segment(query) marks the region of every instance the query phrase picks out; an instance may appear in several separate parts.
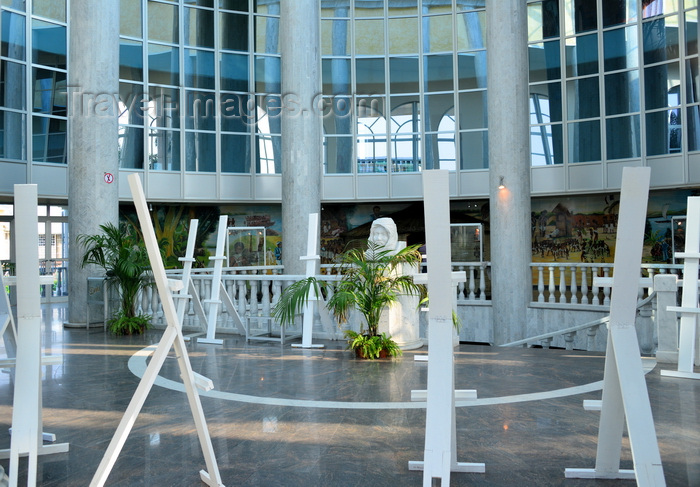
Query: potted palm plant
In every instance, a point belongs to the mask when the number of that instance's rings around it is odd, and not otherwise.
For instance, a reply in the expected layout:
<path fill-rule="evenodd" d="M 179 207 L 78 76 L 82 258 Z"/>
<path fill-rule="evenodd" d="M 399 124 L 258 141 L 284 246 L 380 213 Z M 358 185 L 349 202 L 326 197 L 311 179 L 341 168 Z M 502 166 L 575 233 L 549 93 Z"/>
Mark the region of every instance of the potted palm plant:
<path fill-rule="evenodd" d="M 124 225 L 120 228 L 111 223 L 100 225 L 102 233 L 94 235 L 78 235 L 77 242 L 84 247 L 84 253 L 81 265 L 84 267 L 90 264 L 96 265 L 104 270 L 107 283 L 117 290 L 119 295 L 120 307 L 116 314 L 108 321 L 109 330 L 118 335 L 142 333 L 150 324 L 150 315 L 137 314 L 136 304 L 139 291 L 143 288 L 153 284 L 149 273 L 150 263 L 146 249 L 142 240 L 131 226 Z"/>
<path fill-rule="evenodd" d="M 296 315 L 300 312 L 313 293 L 330 295 L 326 304 L 341 324 L 346 322 L 352 309 L 357 309 L 364 318 L 364 322 L 359 332 L 349 330 L 345 332 L 349 349 L 356 350 L 359 356 L 371 359 L 378 358 L 385 354 L 392 356 L 400 355 L 401 351 L 397 344 L 389 337 L 378 332 L 379 322 L 383 310 L 397 301 L 400 295 L 415 294 L 424 294 L 424 286 L 415 284 L 411 276 L 400 272 L 402 264 L 415 265 L 421 262 L 421 256 L 418 245 L 411 246 L 398 250 L 384 250 L 384 247 L 369 241 L 367 251 L 357 248 L 348 250 L 341 255 L 340 281 L 336 283 L 332 293 L 325 293 L 330 284 L 326 281 L 311 277 L 296 282 L 285 289 L 273 310 L 273 314 L 282 326 L 293 323 Z"/>

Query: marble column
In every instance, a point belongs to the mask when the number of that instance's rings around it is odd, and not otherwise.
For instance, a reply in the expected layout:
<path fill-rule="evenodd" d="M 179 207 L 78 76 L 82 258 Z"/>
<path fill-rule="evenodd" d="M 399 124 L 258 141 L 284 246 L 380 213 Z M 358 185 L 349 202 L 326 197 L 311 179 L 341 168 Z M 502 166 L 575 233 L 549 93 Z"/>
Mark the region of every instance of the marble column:
<path fill-rule="evenodd" d="M 489 150 L 489 177 L 493 320 L 494 342 L 500 344 L 523 338 L 526 331 L 525 311 L 531 300 L 532 288 L 530 266 L 531 259 L 529 113 L 529 103 L 527 49 L 527 5 L 521 0 L 487 0 L 487 35 Z M 500 190 L 501 177 L 505 188 Z"/>
<path fill-rule="evenodd" d="M 283 247 L 282 260 L 286 274 L 305 274 L 305 263 L 299 260 L 300 256 L 306 255 L 307 243 L 307 229 L 310 213 L 320 212 L 322 153 L 322 117 L 317 105 L 321 97 L 320 0 L 282 0 L 280 30 L 282 105 L 282 217 Z"/>
<path fill-rule="evenodd" d="M 69 324 L 85 324 L 87 307 L 87 276 L 101 276 L 102 271 L 94 267 L 81 268 L 83 250 L 76 240 L 78 235 L 89 235 L 101 233 L 99 225 L 109 223 L 118 224 L 119 195 L 118 188 L 118 116 L 117 103 L 118 89 L 120 0 L 71 0 L 68 77 L 69 183 L 68 199 L 69 205 L 69 249 L 70 271 L 68 275 L 69 301 Z"/>

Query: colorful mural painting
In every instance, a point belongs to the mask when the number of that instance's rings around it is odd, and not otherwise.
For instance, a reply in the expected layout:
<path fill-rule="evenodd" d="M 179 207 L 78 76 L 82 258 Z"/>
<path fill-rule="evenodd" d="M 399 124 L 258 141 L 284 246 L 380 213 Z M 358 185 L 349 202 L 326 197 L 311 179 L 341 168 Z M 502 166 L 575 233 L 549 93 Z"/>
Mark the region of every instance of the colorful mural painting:
<path fill-rule="evenodd" d="M 564 198 L 558 197 L 532 199 L 532 262 L 587 262 L 612 263 L 614 258 L 614 249 L 617 232 L 617 219 L 619 207 L 619 193 Z M 674 251 L 682 251 L 684 246 L 683 232 L 687 198 L 693 195 L 690 190 L 668 190 L 651 192 L 649 197 L 643 256 L 643 261 L 651 263 L 672 263 Z"/>
<path fill-rule="evenodd" d="M 208 256 L 215 252 L 217 227 L 220 214 L 228 215 L 227 257 L 229 266 L 280 265 L 284 263 L 281 205 L 233 205 L 220 207 L 197 205 L 152 205 L 156 235 L 162 244 L 166 266 L 171 268 L 180 266 L 178 257 L 184 255 L 191 218 L 200 219 L 196 246 L 197 266 L 208 266 Z M 613 263 L 620 194 L 607 193 L 598 195 L 534 198 L 531 204 L 532 262 L 570 262 Z M 372 221 L 380 217 L 390 217 L 396 222 L 400 237 L 410 245 L 425 243 L 423 202 L 405 203 L 324 204 L 321 213 L 321 264 L 336 263 L 339 254 L 348 248 L 365 245 Z M 651 192 L 648 205 L 643 260 L 650 263 L 674 263 L 674 253 L 684 250 L 685 215 L 688 197 L 700 194 L 700 190 L 664 190 Z M 451 223 L 472 229 L 477 228 L 479 236 L 471 239 L 469 249 L 453 249 L 453 255 L 468 255 L 470 260 L 476 258 L 475 241 L 480 245 L 481 260 L 488 261 L 490 257 L 489 205 L 487 200 L 451 202 Z M 137 220 L 133 208 L 122 207 L 122 218 L 133 223 Z"/>

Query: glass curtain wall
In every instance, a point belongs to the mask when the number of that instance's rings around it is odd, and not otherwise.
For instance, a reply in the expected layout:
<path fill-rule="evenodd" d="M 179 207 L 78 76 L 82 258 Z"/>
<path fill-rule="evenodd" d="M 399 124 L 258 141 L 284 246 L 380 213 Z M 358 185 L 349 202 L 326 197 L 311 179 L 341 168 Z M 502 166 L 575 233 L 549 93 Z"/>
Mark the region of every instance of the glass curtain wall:
<path fill-rule="evenodd" d="M 67 128 L 67 92 L 66 81 L 67 43 L 66 0 L 37 0 L 29 4 L 23 0 L 4 0 L 0 6 L 1 47 L 0 54 L 0 157 L 9 160 L 25 161 L 29 158 L 38 163 L 66 164 L 67 160 L 66 142 Z"/>
<path fill-rule="evenodd" d="M 624 0 L 612 2 L 597 0 L 543 0 L 529 2 L 529 44 L 532 165 L 593 162 L 669 155 L 682 152 L 685 131 L 689 150 L 697 150 L 697 0 Z M 681 80 L 685 80 L 686 90 L 682 89 Z M 685 103 L 688 107 L 684 115 L 682 108 Z"/>
<path fill-rule="evenodd" d="M 322 0 L 321 7 L 322 90 L 315 104 L 323 119 L 324 168 L 326 175 L 412 173 L 425 169 L 485 170 L 488 166 L 485 0 Z M 281 173 L 281 141 L 280 0 L 121 0 L 119 156 L 121 167 L 140 170 L 267 175 Z M 698 0 L 533 0 L 528 2 L 531 148 L 531 165 L 575 164 L 670 156 L 700 149 L 700 71 L 698 56 Z M 0 0 L 0 159 L 66 164 L 67 92 L 67 0 Z"/>
<path fill-rule="evenodd" d="M 464 146 L 471 159 L 462 168 L 487 168 L 486 133 L 486 99 L 485 44 L 482 30 L 485 19 L 483 1 L 348 1 L 344 2 L 322 2 L 323 99 L 320 104 L 324 119 L 324 166 L 326 174 L 410 173 L 433 168 L 458 169 L 458 145 Z M 469 105 L 458 115 L 455 100 L 460 98 Z"/>

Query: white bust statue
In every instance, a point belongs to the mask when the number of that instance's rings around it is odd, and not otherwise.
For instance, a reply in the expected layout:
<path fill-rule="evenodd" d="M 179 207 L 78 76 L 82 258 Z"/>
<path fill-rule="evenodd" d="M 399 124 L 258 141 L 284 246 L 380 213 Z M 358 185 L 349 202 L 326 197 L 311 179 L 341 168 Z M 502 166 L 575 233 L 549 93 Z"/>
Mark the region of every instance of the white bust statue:
<path fill-rule="evenodd" d="M 368 242 L 375 245 L 375 251 L 386 251 L 384 250 L 396 251 L 398 243 L 398 236 L 396 224 L 393 219 L 384 217 L 374 220 L 371 227 Z"/>

